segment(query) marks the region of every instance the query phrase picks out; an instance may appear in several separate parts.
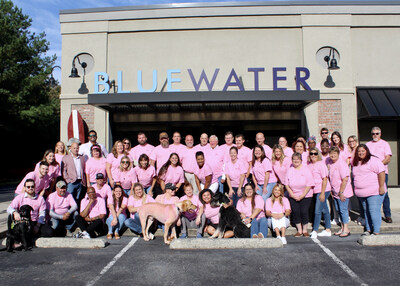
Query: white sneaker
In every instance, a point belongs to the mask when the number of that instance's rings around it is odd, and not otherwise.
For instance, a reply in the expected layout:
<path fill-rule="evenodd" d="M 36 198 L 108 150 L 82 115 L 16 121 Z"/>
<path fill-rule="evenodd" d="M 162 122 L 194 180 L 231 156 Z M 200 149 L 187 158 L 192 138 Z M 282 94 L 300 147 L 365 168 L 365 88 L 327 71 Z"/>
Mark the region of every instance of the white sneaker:
<path fill-rule="evenodd" d="M 286 237 L 281 237 L 281 240 L 284 245 L 288 244 L 287 243 Z"/>
<path fill-rule="evenodd" d="M 282 237 L 280 236 L 275 237 L 282 241 Z"/>
<path fill-rule="evenodd" d="M 91 238 L 89 234 L 89 232 L 88 234 L 85 230 L 84 232 L 83 230 L 82 235 L 81 237 L 86 239 L 90 239 Z"/>
<path fill-rule="evenodd" d="M 152 240 L 154 239 L 154 234 L 153 233 L 149 233 L 149 235 L 148 235 L 151 241 Z"/>
<path fill-rule="evenodd" d="M 329 231 L 323 230 L 322 232 L 318 233 L 318 236 L 325 237 L 329 237 L 333 234 Z"/>
<path fill-rule="evenodd" d="M 312 237 L 310 238 L 316 239 L 318 235 L 316 231 L 312 231 L 310 236 Z"/>
<path fill-rule="evenodd" d="M 337 224 L 336 220 L 331 220 L 331 225 L 337 225 Z"/>

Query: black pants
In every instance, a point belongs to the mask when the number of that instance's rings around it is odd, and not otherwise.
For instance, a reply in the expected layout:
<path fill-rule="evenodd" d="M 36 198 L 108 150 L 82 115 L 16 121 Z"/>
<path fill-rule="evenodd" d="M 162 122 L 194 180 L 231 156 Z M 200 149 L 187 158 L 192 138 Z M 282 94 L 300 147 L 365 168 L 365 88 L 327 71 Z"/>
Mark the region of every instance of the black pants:
<path fill-rule="evenodd" d="M 92 222 L 89 222 L 85 221 L 85 219 L 79 215 L 76 218 L 76 224 L 81 230 L 82 231 L 86 231 L 91 235 L 89 236 L 94 237 L 96 236 L 95 231 L 99 233 L 102 233 L 104 229 L 104 224 L 103 220 L 99 219 L 96 220 Z"/>
<path fill-rule="evenodd" d="M 292 217 L 293 221 L 291 221 L 295 224 L 299 224 L 300 223 L 303 225 L 308 224 L 309 220 L 309 208 L 312 200 L 311 196 L 310 198 L 303 198 L 302 200 L 298 201 L 292 198 L 289 198 L 291 208 L 292 212 Z"/>

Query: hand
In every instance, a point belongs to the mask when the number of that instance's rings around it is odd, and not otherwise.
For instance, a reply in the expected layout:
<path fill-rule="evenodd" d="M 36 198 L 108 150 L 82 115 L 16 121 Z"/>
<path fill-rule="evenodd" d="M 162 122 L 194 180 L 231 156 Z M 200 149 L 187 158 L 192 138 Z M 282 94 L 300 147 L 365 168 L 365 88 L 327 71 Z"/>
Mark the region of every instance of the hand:
<path fill-rule="evenodd" d="M 86 223 L 87 222 L 91 222 L 92 221 L 90 217 L 88 216 L 86 217 L 85 218 Z"/>
<path fill-rule="evenodd" d="M 21 220 L 20 214 L 18 212 L 14 212 L 13 214 L 14 216 L 14 220 L 19 221 Z"/>
<path fill-rule="evenodd" d="M 182 222 L 181 224 L 181 219 L 178 219 L 176 224 L 178 227 L 181 226 Z"/>
<path fill-rule="evenodd" d="M 149 190 L 148 195 L 152 197 L 153 197 L 153 193 L 152 190 L 153 189 Z"/>
<path fill-rule="evenodd" d="M 196 225 L 200 225 L 201 221 L 201 217 L 198 216 L 196 219 Z"/>
<path fill-rule="evenodd" d="M 264 195 L 268 193 L 266 192 L 268 192 L 266 188 L 265 189 L 264 187 L 262 192 Z"/>
<path fill-rule="evenodd" d="M 271 215 L 273 216 L 272 217 L 275 219 L 280 219 L 285 216 L 284 215 L 283 213 L 275 213 Z"/>
<path fill-rule="evenodd" d="M 247 174 L 246 172 L 245 178 L 248 178 L 250 174 L 249 171 Z"/>
<path fill-rule="evenodd" d="M 251 223 L 251 219 L 249 218 L 245 218 L 244 223 L 247 224 Z"/>
<path fill-rule="evenodd" d="M 385 187 L 383 186 L 381 187 L 379 187 L 379 195 L 384 195 L 385 193 Z"/>
<path fill-rule="evenodd" d="M 234 192 L 232 188 L 229 190 L 229 194 L 228 192 L 229 197 L 233 197 L 234 193 Z"/>
<path fill-rule="evenodd" d="M 117 225 L 118 222 L 117 219 L 114 218 L 111 223 L 111 227 L 112 225 L 113 227 Z"/>
<path fill-rule="evenodd" d="M 240 197 L 242 196 L 242 191 L 240 187 L 239 187 L 237 192 L 237 196 Z"/>
<path fill-rule="evenodd" d="M 70 215 L 71 214 L 67 212 L 63 215 L 63 219 L 64 221 L 69 219 Z"/>
<path fill-rule="evenodd" d="M 111 178 L 109 178 L 109 182 L 112 188 L 114 188 L 114 183 L 115 183 L 113 179 Z"/>
<path fill-rule="evenodd" d="M 221 179 L 221 183 L 224 184 L 225 183 L 225 179 Z"/>
<path fill-rule="evenodd" d="M 240 213 L 240 216 L 242 220 L 246 218 L 246 215 L 244 213 Z"/>
<path fill-rule="evenodd" d="M 324 202 L 325 200 L 325 194 L 323 194 L 321 193 L 319 197 L 320 202 Z"/>
<path fill-rule="evenodd" d="M 343 203 L 346 199 L 343 193 L 339 193 L 339 194 L 340 199 Z"/>

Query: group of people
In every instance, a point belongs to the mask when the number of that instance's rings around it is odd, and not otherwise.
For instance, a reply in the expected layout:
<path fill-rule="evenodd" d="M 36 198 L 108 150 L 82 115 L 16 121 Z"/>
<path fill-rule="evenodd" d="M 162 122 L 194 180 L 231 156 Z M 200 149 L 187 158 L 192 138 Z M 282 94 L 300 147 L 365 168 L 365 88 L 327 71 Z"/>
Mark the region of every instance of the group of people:
<path fill-rule="evenodd" d="M 237 208 L 244 223 L 250 227 L 251 237 L 263 238 L 267 236 L 269 225 L 281 241 L 286 244 L 285 230 L 291 222 L 297 229 L 296 237 L 331 236 L 331 216 L 339 220 L 342 229 L 334 234 L 340 237 L 349 237 L 349 200 L 355 193 L 360 203 L 360 216 L 365 226 L 365 235 L 379 234 L 381 222 L 380 212 L 382 204 L 386 222 L 391 223 L 390 204 L 386 186 L 388 178 L 388 166 L 392 154 L 388 143 L 381 138 L 380 127 L 372 127 L 372 140 L 366 144 L 358 144 L 357 136 L 350 136 L 345 145 L 339 132 L 335 131 L 329 136 L 328 128 L 321 128 L 321 140 L 318 144 L 314 135 L 307 139 L 299 136 L 289 148 L 286 138 L 282 136 L 272 148 L 265 143 L 264 133 L 257 133 L 255 139 L 257 143 L 252 149 L 244 145 L 245 137 L 241 134 L 225 133 L 225 144 L 220 145 L 217 136 L 203 133 L 200 137 L 200 144 L 194 145 L 193 135 L 186 135 L 182 145 L 180 132 L 173 132 L 172 145 L 166 131 L 159 134 L 159 145 L 155 147 L 149 144 L 144 133 L 137 134 L 137 144 L 134 148 L 128 138 L 115 142 L 110 153 L 97 140 L 97 133 L 93 129 L 89 133 L 87 143 L 81 144 L 78 139 L 71 138 L 66 146 L 62 141 L 57 143 L 54 150 L 47 150 L 32 172 L 28 173 L 16 189 L 14 198 L 7 211 L 16 220 L 20 219 L 18 209 L 25 204 L 32 206 L 33 233 L 45 236 L 64 235 L 75 227 L 81 228 L 76 237 L 89 238 L 107 229 L 107 239 L 119 239 L 122 228 L 128 228 L 140 235 L 142 231 L 138 214 L 142 205 L 151 202 L 169 204 L 188 199 L 198 208 L 195 212 L 183 213 L 177 223 L 181 228 L 181 238 L 187 237 L 187 228 L 197 228 L 197 237 L 202 237 L 204 233 L 213 234 L 217 228 L 219 217 L 219 207 L 214 207 L 211 203 L 213 192 L 227 193 L 233 206 Z M 307 230 L 311 212 L 313 228 L 310 235 Z M 317 233 L 323 216 L 324 231 Z M 227 230 L 223 237 L 232 237 L 234 232 Z"/>

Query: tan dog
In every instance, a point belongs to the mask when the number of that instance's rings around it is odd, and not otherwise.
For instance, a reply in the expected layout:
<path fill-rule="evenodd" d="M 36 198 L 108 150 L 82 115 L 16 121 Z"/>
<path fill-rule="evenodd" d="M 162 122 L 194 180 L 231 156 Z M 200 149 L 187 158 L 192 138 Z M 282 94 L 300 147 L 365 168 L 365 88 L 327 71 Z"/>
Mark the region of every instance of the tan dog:
<path fill-rule="evenodd" d="M 164 242 L 167 244 L 171 243 L 168 239 L 169 228 L 172 226 L 171 235 L 171 240 L 176 238 L 176 233 L 175 224 L 177 221 L 181 212 L 185 212 L 191 210 L 196 210 L 196 206 L 192 204 L 191 200 L 186 200 L 181 202 L 177 202 L 173 204 L 149 203 L 142 205 L 139 211 L 139 214 L 142 230 L 144 240 L 147 241 L 151 239 L 149 236 L 148 231 L 151 225 L 155 219 L 164 224 Z"/>

